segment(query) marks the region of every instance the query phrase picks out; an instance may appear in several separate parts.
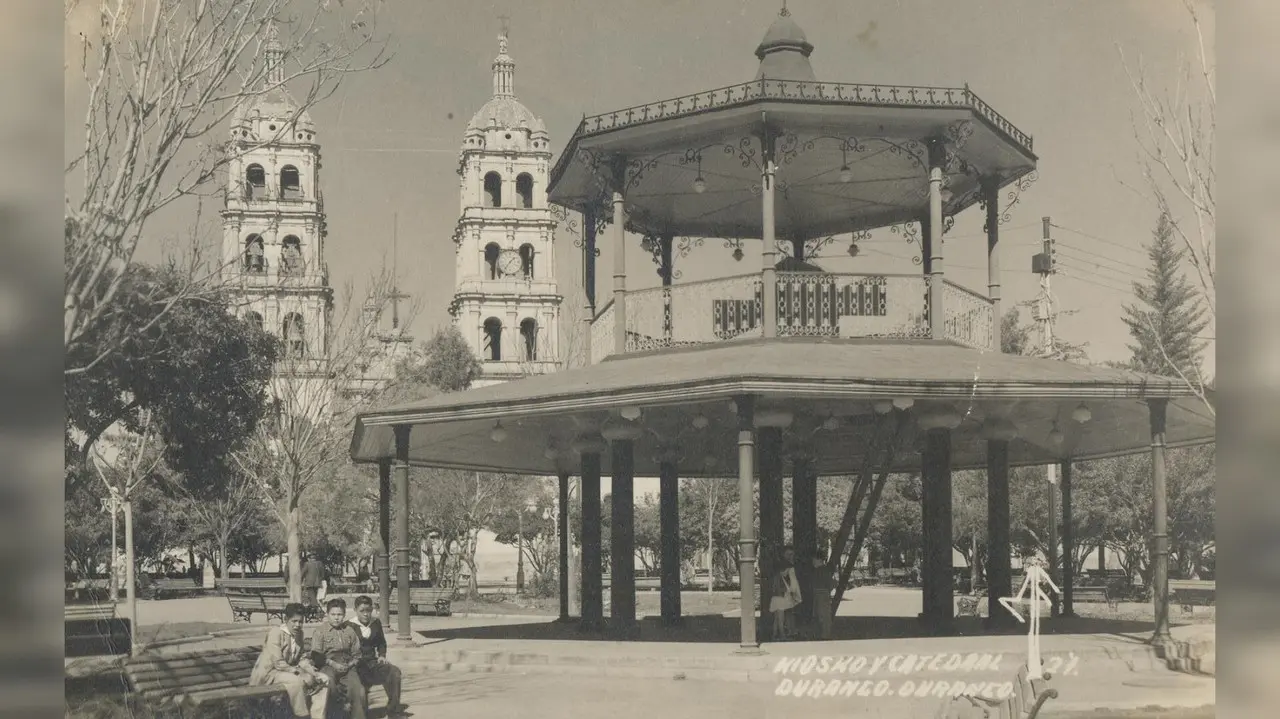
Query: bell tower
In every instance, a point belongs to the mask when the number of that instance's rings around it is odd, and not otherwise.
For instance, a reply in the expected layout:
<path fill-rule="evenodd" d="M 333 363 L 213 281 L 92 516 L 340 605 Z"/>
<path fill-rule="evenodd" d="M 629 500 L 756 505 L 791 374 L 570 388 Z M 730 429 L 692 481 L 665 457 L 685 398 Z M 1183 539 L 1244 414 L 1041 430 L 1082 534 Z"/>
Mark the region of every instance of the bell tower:
<path fill-rule="evenodd" d="M 321 391 L 328 349 L 334 298 L 323 253 L 327 232 L 320 182 L 321 156 L 314 122 L 284 88 L 284 55 L 275 26 L 270 25 L 264 46 L 265 88 L 237 108 L 230 129 L 224 209 L 221 213 L 223 229 L 221 274 L 225 286 L 236 295 L 239 314 L 282 339 L 281 359 L 276 369 L 277 392 L 311 395 L 302 385 L 314 384 Z M 307 401 L 309 407 L 323 406 L 326 401 Z M 284 379 L 292 382 L 288 388 L 279 385 Z"/>
<path fill-rule="evenodd" d="M 555 371 L 560 367 L 559 326 L 561 301 L 555 276 L 554 241 L 555 223 L 547 203 L 546 191 L 551 153 L 544 123 L 516 99 L 514 89 L 515 63 L 508 54 L 508 38 L 505 26 L 499 38 L 499 52 L 492 65 L 493 96 L 472 118 L 465 131 L 459 164 L 461 212 L 453 237 L 456 252 L 455 293 L 449 312 L 482 363 L 483 373 L 474 386 L 483 386 L 530 375 Z"/>

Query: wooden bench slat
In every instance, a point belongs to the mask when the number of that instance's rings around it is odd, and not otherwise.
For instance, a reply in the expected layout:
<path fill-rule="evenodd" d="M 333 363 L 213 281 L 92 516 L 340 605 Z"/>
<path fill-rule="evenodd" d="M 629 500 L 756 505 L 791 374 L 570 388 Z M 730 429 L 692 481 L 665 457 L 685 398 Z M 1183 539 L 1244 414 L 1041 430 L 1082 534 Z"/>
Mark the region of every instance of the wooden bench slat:
<path fill-rule="evenodd" d="M 162 679 L 171 679 L 181 682 L 191 678 L 197 680 L 207 677 L 222 675 L 235 675 L 239 673 L 252 671 L 255 661 L 235 660 L 237 661 L 212 666 L 208 665 L 194 665 L 169 669 L 159 669 L 136 673 L 136 680 L 144 682 Z"/>
<path fill-rule="evenodd" d="M 251 699 L 278 695 L 283 699 L 285 692 L 281 685 L 248 687 L 249 676 L 261 650 L 261 645 L 235 648 L 152 656 L 127 660 L 123 668 L 133 690 L 149 704 L 161 707 L 195 705 L 239 699 Z"/>
<path fill-rule="evenodd" d="M 280 685 L 254 686 L 236 687 L 233 692 L 230 688 L 212 689 L 208 691 L 194 692 L 188 695 L 191 701 L 197 705 L 227 698 L 245 698 L 257 696 L 269 696 L 281 691 Z"/>

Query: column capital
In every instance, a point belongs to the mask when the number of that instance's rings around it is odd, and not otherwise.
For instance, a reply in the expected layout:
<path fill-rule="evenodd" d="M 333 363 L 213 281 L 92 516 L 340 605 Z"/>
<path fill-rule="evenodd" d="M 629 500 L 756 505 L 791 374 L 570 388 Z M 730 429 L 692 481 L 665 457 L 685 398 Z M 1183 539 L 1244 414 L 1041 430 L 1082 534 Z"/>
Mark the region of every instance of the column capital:
<path fill-rule="evenodd" d="M 734 398 L 738 423 L 738 427 L 739 431 L 754 431 L 754 419 L 755 399 L 754 395 L 744 394 Z"/>
<path fill-rule="evenodd" d="M 627 183 L 626 172 L 630 159 L 625 154 L 617 153 L 609 156 L 607 161 L 608 165 L 610 185 L 610 189 L 613 194 L 620 196 L 625 196 Z M 616 201 L 616 197 L 611 200 Z"/>
<path fill-rule="evenodd" d="M 939 137 L 933 137 L 926 140 L 928 163 L 931 168 L 937 167 L 941 168 L 946 166 L 948 157 L 948 153 L 951 148 L 952 142 L 945 138 Z"/>
<path fill-rule="evenodd" d="M 1151 431 L 1153 444 L 1157 442 L 1164 444 L 1164 434 L 1166 430 L 1167 408 L 1168 400 L 1163 398 L 1155 398 L 1146 400 L 1149 410 L 1150 429 Z"/>
<path fill-rule="evenodd" d="M 409 443 L 412 425 L 404 424 L 398 424 L 392 426 L 395 444 L 396 459 L 403 461 L 408 461 Z"/>

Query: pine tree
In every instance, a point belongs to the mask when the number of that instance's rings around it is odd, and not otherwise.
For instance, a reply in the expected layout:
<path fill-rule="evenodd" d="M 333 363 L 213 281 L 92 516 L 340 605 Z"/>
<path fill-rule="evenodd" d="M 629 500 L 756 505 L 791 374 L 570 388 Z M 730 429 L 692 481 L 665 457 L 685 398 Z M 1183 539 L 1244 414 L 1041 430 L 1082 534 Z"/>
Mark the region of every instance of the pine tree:
<path fill-rule="evenodd" d="M 1152 266 L 1147 271 L 1147 283 L 1134 282 L 1134 293 L 1140 302 L 1124 306 L 1124 320 L 1135 343 L 1130 345 L 1132 369 L 1159 375 L 1178 377 L 1195 386 L 1203 385 L 1200 371 L 1201 353 L 1208 344 L 1199 338 L 1209 323 L 1205 309 L 1195 291 L 1181 272 L 1185 251 L 1175 244 L 1174 229 L 1168 215 L 1161 214 L 1147 253 Z"/>

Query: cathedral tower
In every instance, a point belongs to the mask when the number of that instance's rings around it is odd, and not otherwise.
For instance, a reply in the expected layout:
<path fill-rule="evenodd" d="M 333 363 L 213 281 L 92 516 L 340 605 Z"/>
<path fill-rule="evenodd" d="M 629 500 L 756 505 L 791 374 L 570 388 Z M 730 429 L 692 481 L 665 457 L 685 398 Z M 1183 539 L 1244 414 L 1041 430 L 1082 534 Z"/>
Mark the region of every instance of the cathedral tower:
<path fill-rule="evenodd" d="M 454 233 L 456 255 L 455 294 L 450 310 L 456 324 L 483 363 L 483 375 L 473 386 L 482 386 L 530 375 L 555 371 L 560 367 L 559 328 L 561 300 L 556 283 L 553 240 L 556 224 L 547 205 L 546 191 L 551 153 L 545 124 L 514 97 L 514 62 L 508 54 L 505 29 L 499 39 L 499 53 L 493 63 L 493 97 L 472 118 L 465 132 L 458 171 L 461 178 L 461 214 Z"/>
<path fill-rule="evenodd" d="M 230 132 L 228 173 L 223 220 L 222 274 L 225 285 L 237 293 L 239 313 L 282 339 L 282 356 L 277 368 L 277 395 L 282 394 L 281 380 L 291 380 L 290 396 L 301 394 L 300 385 L 312 384 L 319 392 L 325 377 L 333 299 L 323 252 L 327 232 L 320 183 L 320 150 L 313 121 L 284 88 L 284 56 L 274 24 L 264 45 L 267 91 L 245 102 L 235 113 Z M 306 399 L 306 411 L 316 410 L 320 402 Z"/>

